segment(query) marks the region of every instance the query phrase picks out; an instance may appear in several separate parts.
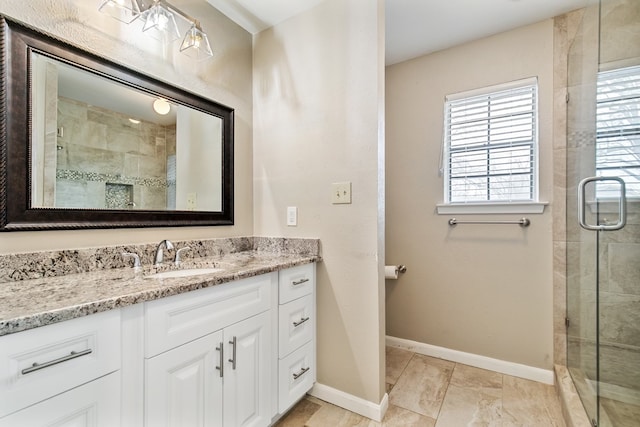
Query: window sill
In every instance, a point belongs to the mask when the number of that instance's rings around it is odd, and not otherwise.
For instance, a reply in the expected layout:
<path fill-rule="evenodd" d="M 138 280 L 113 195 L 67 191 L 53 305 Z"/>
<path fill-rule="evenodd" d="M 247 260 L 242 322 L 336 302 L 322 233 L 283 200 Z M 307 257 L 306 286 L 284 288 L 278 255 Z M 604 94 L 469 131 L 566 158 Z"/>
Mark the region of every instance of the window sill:
<path fill-rule="evenodd" d="M 478 203 L 456 204 L 440 204 L 436 205 L 437 214 L 441 215 L 462 214 L 542 214 L 549 202 L 525 202 L 521 203 Z"/>

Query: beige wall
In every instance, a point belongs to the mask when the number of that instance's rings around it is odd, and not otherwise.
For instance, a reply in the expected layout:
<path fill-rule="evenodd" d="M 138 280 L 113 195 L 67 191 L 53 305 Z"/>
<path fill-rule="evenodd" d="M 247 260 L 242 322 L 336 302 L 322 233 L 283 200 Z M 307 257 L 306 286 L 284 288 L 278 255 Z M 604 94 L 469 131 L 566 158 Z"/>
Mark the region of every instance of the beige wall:
<path fill-rule="evenodd" d="M 552 309 L 552 204 L 540 215 L 527 215 L 533 223 L 526 229 L 511 225 L 460 225 L 450 229 L 447 222 L 451 216 L 435 214 L 435 204 L 443 202 L 443 182 L 438 173 L 442 138 L 444 97 L 449 94 L 534 76 L 539 78 L 540 199 L 552 202 L 553 168 L 552 138 L 553 82 L 553 20 L 542 22 L 388 67 L 386 71 L 387 182 L 386 249 L 387 264 L 405 264 L 409 271 L 398 280 L 388 282 L 386 299 L 387 335 L 550 370 L 553 364 Z M 517 219 L 516 215 L 485 215 L 481 219 Z"/>
<path fill-rule="evenodd" d="M 384 320 L 382 268 L 384 253 L 384 177 L 382 120 L 384 112 L 384 14 L 382 1 L 358 0 L 327 0 L 318 6 L 257 35 L 254 41 L 254 178 L 255 232 L 259 235 L 317 237 L 321 239 L 323 260 L 318 267 L 318 382 L 378 404 L 384 393 Z M 351 181 L 353 204 L 331 205 L 331 182 Z M 298 206 L 298 227 L 286 227 L 286 210 L 288 206 Z"/>
<path fill-rule="evenodd" d="M 88 247 L 126 243 L 154 242 L 163 239 L 184 239 L 247 235 L 253 235 L 252 148 L 252 36 L 202 0 L 171 0 L 174 5 L 199 18 L 211 41 L 215 58 L 194 66 L 184 55 L 180 55 L 176 45 L 167 50 L 140 32 L 140 22 L 127 26 L 97 11 L 98 2 L 83 0 L 53 0 L 43 1 L 1 0 L 0 13 L 29 24 L 109 59 L 219 102 L 235 109 L 235 226 L 216 227 L 110 230 L 16 232 L 0 234 L 0 253 L 22 252 L 40 250 Z"/>

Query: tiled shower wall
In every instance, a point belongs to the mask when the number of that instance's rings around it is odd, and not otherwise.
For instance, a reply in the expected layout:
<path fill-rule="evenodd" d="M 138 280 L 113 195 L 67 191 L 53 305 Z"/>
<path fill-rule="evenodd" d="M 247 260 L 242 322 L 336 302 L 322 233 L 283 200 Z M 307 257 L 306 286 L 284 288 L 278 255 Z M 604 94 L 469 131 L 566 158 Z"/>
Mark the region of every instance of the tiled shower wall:
<path fill-rule="evenodd" d="M 149 122 L 132 123 L 128 116 L 73 100 L 62 97 L 58 98 L 58 127 L 62 128 L 63 136 L 57 138 L 57 157 L 55 199 L 56 207 L 114 208 L 121 209 L 165 209 L 167 205 L 167 188 L 176 183 L 167 180 L 167 157 L 176 152 L 176 138 L 175 125 L 164 126 Z"/>

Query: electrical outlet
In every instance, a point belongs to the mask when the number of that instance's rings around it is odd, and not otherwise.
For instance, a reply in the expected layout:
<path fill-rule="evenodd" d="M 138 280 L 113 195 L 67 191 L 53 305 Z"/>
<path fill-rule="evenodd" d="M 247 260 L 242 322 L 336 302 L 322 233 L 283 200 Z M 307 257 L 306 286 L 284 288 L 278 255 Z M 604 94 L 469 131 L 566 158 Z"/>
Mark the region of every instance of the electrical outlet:
<path fill-rule="evenodd" d="M 186 199 L 187 210 L 196 210 L 197 206 L 197 195 L 196 191 L 191 193 L 187 193 L 187 201 Z"/>
<path fill-rule="evenodd" d="M 288 207 L 287 210 L 287 226 L 297 226 L 297 207 Z"/>
<path fill-rule="evenodd" d="M 342 182 L 338 183 L 332 183 L 332 204 L 351 204 L 351 182 Z"/>

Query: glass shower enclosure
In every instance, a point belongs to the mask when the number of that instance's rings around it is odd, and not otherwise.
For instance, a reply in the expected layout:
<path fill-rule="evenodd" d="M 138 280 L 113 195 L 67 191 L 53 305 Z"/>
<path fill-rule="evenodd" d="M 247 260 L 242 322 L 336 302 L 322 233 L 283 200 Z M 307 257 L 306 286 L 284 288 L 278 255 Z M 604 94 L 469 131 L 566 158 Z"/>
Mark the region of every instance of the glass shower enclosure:
<path fill-rule="evenodd" d="M 640 0 L 600 0 L 584 9 L 579 26 L 569 50 L 568 67 L 567 152 L 567 365 L 586 411 L 594 426 L 640 426 Z"/>

